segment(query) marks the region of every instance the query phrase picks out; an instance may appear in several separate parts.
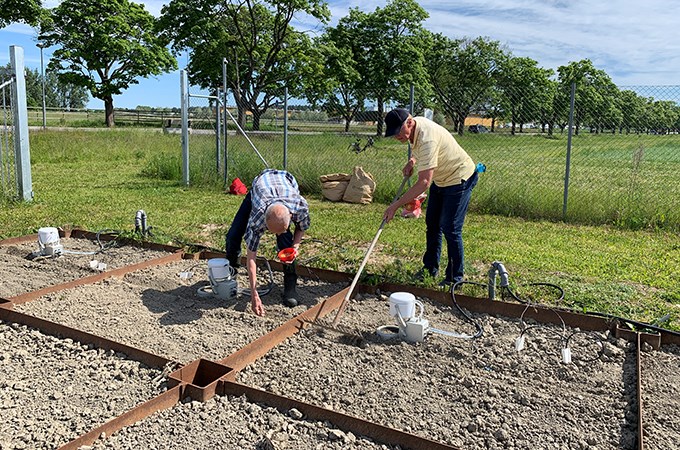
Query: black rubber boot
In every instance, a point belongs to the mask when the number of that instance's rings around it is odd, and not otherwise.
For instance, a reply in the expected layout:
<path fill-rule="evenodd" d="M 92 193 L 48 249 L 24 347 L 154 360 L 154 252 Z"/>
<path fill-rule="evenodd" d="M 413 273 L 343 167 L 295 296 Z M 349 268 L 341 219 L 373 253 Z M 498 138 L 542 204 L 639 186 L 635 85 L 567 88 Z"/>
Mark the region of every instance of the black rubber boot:
<path fill-rule="evenodd" d="M 299 304 L 296 289 L 297 280 L 296 267 L 296 262 L 294 261 L 290 264 L 283 264 L 284 280 L 284 290 L 282 300 L 283 304 L 291 308 L 296 306 Z"/>

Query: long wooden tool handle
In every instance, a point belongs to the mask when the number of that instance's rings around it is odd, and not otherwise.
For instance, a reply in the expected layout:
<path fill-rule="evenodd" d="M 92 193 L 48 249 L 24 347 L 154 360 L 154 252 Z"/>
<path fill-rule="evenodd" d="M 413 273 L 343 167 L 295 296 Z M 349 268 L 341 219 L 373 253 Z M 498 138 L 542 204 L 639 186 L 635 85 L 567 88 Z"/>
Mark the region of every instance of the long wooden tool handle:
<path fill-rule="evenodd" d="M 339 307 L 332 325 L 337 326 L 345 310 L 354 289 L 370 256 L 386 223 L 386 219 L 384 217 L 374 238 L 366 252 L 362 262 L 342 302 Z M 398 190 L 393 202 L 398 199 L 409 177 L 405 176 Z"/>

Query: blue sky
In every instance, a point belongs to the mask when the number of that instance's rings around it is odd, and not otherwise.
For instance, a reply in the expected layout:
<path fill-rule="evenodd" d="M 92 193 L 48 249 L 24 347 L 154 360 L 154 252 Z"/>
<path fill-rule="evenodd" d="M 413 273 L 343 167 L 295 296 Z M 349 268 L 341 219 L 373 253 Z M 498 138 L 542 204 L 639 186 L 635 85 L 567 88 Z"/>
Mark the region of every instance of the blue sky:
<path fill-rule="evenodd" d="M 643 2 L 628 0 L 599 1 L 585 0 L 490 0 L 486 1 L 470 0 L 445 1 L 423 0 L 418 3 L 431 15 L 424 25 L 431 31 L 444 34 L 452 38 L 486 36 L 503 44 L 516 56 L 527 56 L 537 61 L 541 67 L 555 69 L 570 62 L 588 58 L 600 69 L 605 70 L 618 86 L 645 85 L 680 85 L 680 26 L 667 0 L 647 0 Z M 114 98 L 114 107 L 133 108 L 139 105 L 171 107 L 180 105 L 179 71 L 143 80 Z M 0 65 L 9 62 L 9 45 L 17 45 L 24 48 L 26 66 L 40 69 L 40 51 L 35 45 L 36 30 L 24 25 L 14 24 L 0 30 Z M 332 14 L 331 24 L 335 24 L 352 6 L 368 11 L 385 6 L 386 1 L 370 0 L 328 1 Z M 157 17 L 166 1 L 141 1 L 150 13 Z M 299 17 L 296 28 L 322 30 L 319 25 Z M 102 109 L 104 104 L 99 100 L 91 99 L 87 107 Z M 50 7 L 58 5 L 58 0 L 46 0 L 43 5 Z M 185 67 L 186 56 L 178 58 L 180 68 Z M 46 65 L 51 52 L 46 48 L 44 55 Z"/>

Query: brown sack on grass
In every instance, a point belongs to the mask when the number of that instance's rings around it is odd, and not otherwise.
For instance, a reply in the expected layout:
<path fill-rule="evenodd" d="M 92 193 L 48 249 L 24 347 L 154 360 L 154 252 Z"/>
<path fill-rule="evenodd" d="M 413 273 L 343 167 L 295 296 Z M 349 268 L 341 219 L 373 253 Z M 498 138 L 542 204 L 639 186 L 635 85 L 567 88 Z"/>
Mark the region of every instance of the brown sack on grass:
<path fill-rule="evenodd" d="M 329 182 L 342 181 L 349 182 L 351 177 L 350 174 L 344 173 L 334 173 L 336 174 L 331 174 L 321 175 L 319 178 L 321 182 L 322 183 Z"/>
<path fill-rule="evenodd" d="M 355 166 L 351 178 L 343 196 L 343 200 L 347 202 L 354 203 L 366 204 L 371 202 L 373 194 L 376 184 L 371 175 L 363 170 L 361 166 Z"/>
<path fill-rule="evenodd" d="M 349 181 L 327 181 L 322 183 L 322 195 L 327 199 L 331 201 L 336 202 L 341 201 L 348 185 Z"/>

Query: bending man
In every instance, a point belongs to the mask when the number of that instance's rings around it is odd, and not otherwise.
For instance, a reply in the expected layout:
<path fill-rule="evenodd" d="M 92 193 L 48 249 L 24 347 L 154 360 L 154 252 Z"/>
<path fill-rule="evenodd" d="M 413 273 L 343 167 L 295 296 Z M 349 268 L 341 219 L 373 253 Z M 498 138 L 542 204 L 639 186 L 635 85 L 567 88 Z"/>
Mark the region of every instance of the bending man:
<path fill-rule="evenodd" d="M 257 252 L 262 235 L 267 230 L 276 235 L 278 250 L 293 247 L 297 249 L 305 232 L 310 226 L 308 202 L 300 195 L 298 184 L 292 174 L 281 170 L 267 169 L 254 179 L 251 191 L 247 193 L 231 225 L 226 237 L 226 257 L 234 268 L 238 268 L 242 241 L 246 242 L 246 264 L 251 295 L 251 308 L 256 315 L 263 316 L 265 312 L 257 288 L 256 262 Z M 289 264 L 284 264 L 284 290 L 282 300 L 286 306 L 293 307 L 298 304 L 296 288 L 297 278 L 295 261 Z M 290 230 L 291 221 L 296 226 L 293 234 Z"/>

